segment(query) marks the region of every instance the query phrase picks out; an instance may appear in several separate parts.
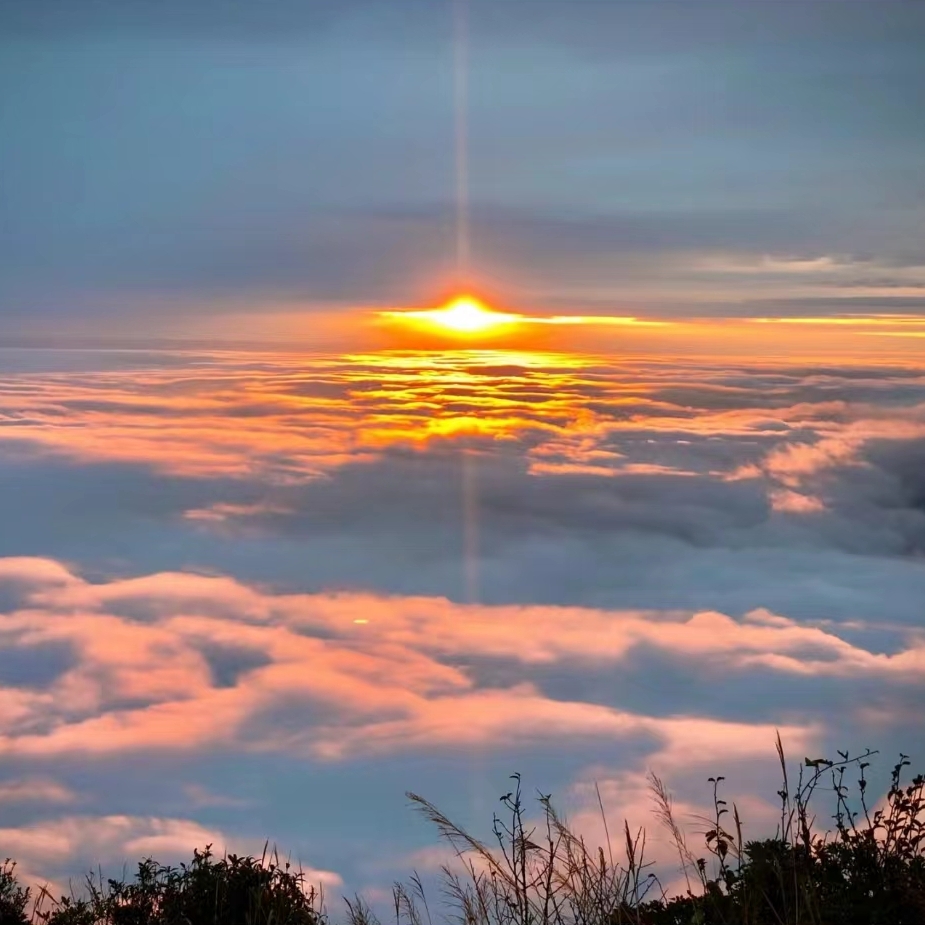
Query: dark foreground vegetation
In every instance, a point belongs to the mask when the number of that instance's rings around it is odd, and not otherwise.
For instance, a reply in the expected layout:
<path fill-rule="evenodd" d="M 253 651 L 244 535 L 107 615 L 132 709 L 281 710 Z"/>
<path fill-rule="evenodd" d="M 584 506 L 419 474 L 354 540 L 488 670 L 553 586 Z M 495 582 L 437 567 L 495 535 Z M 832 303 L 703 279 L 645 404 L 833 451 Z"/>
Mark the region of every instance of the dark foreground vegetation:
<path fill-rule="evenodd" d="M 774 838 L 745 842 L 738 810 L 722 799 L 722 778 L 711 778 L 713 810 L 695 846 L 690 845 L 673 812 L 670 795 L 657 777 L 650 778 L 657 817 L 670 834 L 687 887 L 682 895 L 669 897 L 645 856 L 645 832 L 622 827 L 622 856 L 615 860 L 611 847 L 590 848 L 557 813 L 548 796 L 538 794 L 539 822 L 529 822 L 518 774 L 512 791 L 501 798 L 502 813 L 494 818 L 493 842 L 482 842 L 452 822 L 424 798 L 409 793 L 410 799 L 459 853 L 458 865 L 445 867 L 439 908 L 430 906 L 420 877 L 393 887 L 395 925 L 433 925 L 437 919 L 475 925 L 925 925 L 925 778 L 920 775 L 907 782 L 908 759 L 903 755 L 893 769 L 889 793 L 876 807 L 869 804 L 866 772 L 872 752 L 854 758 L 843 752 L 836 761 L 806 759 L 796 780 L 790 780 L 779 740 L 782 775 L 780 826 Z M 54 899 L 47 891 L 31 892 L 19 883 L 11 860 L 0 869 L 0 925 L 328 925 L 322 895 L 306 883 L 302 873 L 273 856 L 217 858 L 207 849 L 176 869 L 145 859 L 130 882 L 89 878 L 82 896 Z M 360 897 L 346 901 L 346 925 L 380 925 Z M 815 804 L 830 798 L 826 812 L 817 817 Z"/>

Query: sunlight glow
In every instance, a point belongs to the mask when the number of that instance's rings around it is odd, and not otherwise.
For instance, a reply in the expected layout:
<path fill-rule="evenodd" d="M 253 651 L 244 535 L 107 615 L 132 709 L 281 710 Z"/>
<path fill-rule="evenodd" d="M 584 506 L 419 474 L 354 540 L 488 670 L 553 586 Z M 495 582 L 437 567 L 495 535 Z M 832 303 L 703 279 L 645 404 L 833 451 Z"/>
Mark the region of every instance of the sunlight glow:
<path fill-rule="evenodd" d="M 522 319 L 519 315 L 498 312 L 488 308 L 472 297 L 464 296 L 454 300 L 443 308 L 423 311 L 383 312 L 383 316 L 416 322 L 423 322 L 426 326 L 459 334 L 483 334 L 490 331 L 515 324 Z"/>
<path fill-rule="evenodd" d="M 380 317 L 412 325 L 432 332 L 468 337 L 507 333 L 515 326 L 534 325 L 617 326 L 660 327 L 668 326 L 670 322 L 659 320 L 645 320 L 630 316 L 598 315 L 567 315 L 537 316 L 495 311 L 471 296 L 459 296 L 442 308 L 427 310 L 396 310 L 379 312 Z"/>

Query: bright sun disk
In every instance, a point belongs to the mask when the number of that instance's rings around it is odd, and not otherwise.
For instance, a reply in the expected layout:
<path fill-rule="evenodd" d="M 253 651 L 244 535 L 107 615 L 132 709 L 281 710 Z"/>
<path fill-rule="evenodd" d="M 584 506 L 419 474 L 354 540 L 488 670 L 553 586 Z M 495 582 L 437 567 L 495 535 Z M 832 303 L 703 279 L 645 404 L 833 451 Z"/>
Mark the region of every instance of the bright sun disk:
<path fill-rule="evenodd" d="M 495 328 L 516 323 L 520 316 L 495 311 L 487 307 L 473 297 L 458 297 L 442 308 L 423 311 L 389 312 L 382 314 L 417 322 L 423 322 L 430 326 L 461 334 L 472 334 L 483 333 Z"/>
<path fill-rule="evenodd" d="M 474 300 L 461 297 L 445 308 L 436 312 L 433 320 L 449 328 L 463 332 L 474 332 L 481 331 L 498 324 L 500 320 L 495 317 L 497 313 L 490 311 Z"/>

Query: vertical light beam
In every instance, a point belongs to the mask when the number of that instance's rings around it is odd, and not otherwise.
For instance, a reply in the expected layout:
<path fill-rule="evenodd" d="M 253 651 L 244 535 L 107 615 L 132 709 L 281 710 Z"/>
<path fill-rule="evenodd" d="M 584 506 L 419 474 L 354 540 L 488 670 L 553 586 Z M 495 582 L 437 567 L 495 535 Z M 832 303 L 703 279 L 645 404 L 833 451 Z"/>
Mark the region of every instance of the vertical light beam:
<path fill-rule="evenodd" d="M 463 284 L 468 282 L 470 258 L 468 132 L 469 0 L 453 0 L 454 53 L 454 88 L 456 199 L 456 259 L 458 283 Z M 476 449 L 467 447 L 462 450 L 463 561 L 465 594 L 468 603 L 475 604 L 480 598 L 479 575 L 479 513 Z M 491 789 L 483 756 L 477 746 L 471 751 L 469 775 L 470 802 L 474 815 L 480 818 L 491 804 L 490 796 Z"/>
<path fill-rule="evenodd" d="M 456 203 L 456 246 L 457 272 L 461 281 L 466 278 L 469 262 L 468 119 L 468 0 L 453 0 L 454 28 L 454 96 L 455 131 Z"/>
<path fill-rule="evenodd" d="M 475 450 L 465 447 L 462 452 L 463 543 L 465 595 L 468 603 L 477 603 L 479 598 L 479 571 L 478 494 L 476 459 Z"/>
<path fill-rule="evenodd" d="M 468 0 L 453 0 L 454 82 L 456 197 L 456 255 L 458 280 L 463 283 L 468 275 L 470 255 L 469 229 L 468 160 Z M 465 596 L 469 603 L 477 602 L 479 595 L 478 507 L 475 452 L 468 448 L 463 450 L 462 461 L 463 555 Z"/>

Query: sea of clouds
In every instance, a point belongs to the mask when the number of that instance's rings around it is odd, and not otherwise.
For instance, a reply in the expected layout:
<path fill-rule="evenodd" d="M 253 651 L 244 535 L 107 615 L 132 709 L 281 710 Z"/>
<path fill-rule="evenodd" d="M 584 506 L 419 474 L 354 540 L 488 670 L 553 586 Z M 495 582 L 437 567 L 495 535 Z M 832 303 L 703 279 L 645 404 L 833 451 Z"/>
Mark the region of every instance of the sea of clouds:
<path fill-rule="evenodd" d="M 900 748 L 921 760 L 925 676 L 925 370 L 913 363 L 602 357 L 484 352 L 313 355 L 242 352 L 0 351 L 0 845 L 32 876 L 65 881 L 99 861 L 112 873 L 143 854 L 176 861 L 206 843 L 247 852 L 275 839 L 331 889 L 377 889 L 416 866 L 426 870 L 446 857 L 402 796 L 410 788 L 485 831 L 511 771 L 560 798 L 575 822 L 597 837 L 595 781 L 611 816 L 649 824 L 648 769 L 666 777 L 685 819 L 709 801 L 706 776 L 723 772 L 755 829 L 774 829 L 776 730 L 793 758 L 878 747 L 881 779 Z"/>

